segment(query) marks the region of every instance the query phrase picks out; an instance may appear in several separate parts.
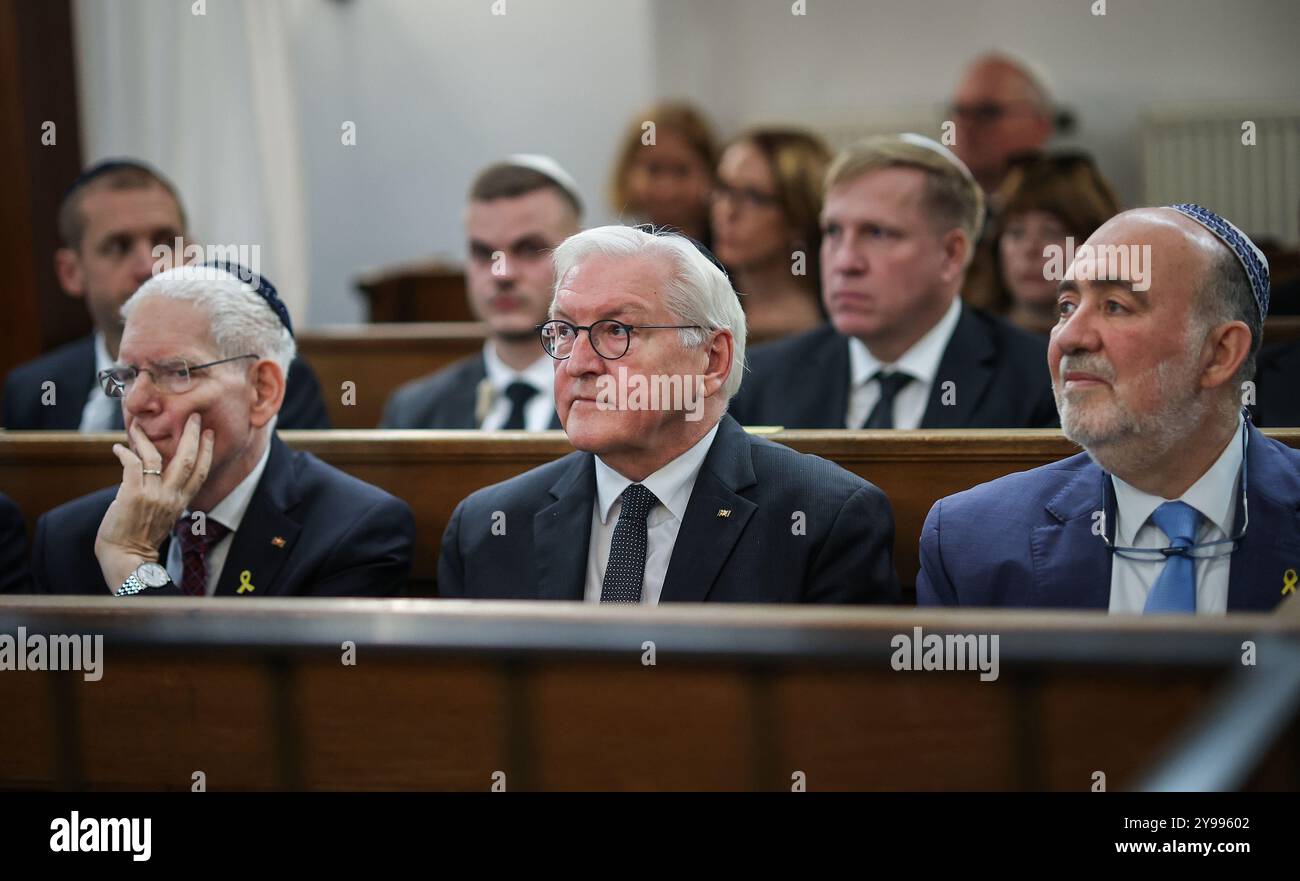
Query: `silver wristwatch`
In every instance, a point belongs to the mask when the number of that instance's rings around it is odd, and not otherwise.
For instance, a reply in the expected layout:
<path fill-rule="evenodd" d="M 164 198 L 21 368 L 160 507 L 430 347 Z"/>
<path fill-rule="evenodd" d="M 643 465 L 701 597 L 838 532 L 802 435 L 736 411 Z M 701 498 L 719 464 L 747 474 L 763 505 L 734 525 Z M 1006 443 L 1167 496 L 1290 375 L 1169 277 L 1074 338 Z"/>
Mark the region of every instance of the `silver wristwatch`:
<path fill-rule="evenodd" d="M 115 596 L 127 596 L 137 594 L 147 589 L 153 589 L 160 588 L 172 583 L 170 576 L 165 568 L 157 562 L 147 562 L 142 564 L 132 573 L 128 576 L 122 586 L 115 592 Z"/>

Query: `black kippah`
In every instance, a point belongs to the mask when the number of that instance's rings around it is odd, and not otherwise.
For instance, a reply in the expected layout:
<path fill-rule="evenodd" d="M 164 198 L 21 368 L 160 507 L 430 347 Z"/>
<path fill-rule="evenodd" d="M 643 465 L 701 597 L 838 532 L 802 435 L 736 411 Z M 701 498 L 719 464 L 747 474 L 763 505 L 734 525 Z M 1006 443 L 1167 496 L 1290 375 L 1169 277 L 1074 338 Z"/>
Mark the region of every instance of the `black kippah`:
<path fill-rule="evenodd" d="M 640 231 L 657 236 L 672 236 L 684 239 L 691 244 L 730 281 L 729 275 L 725 267 L 703 243 L 679 231 L 666 226 L 657 227 L 650 223 L 643 223 L 634 227 Z"/>
<path fill-rule="evenodd" d="M 223 270 L 253 288 L 257 294 L 263 298 L 276 314 L 282 324 L 293 337 L 294 333 L 287 307 L 280 298 L 274 285 L 263 276 L 237 263 L 227 260 L 213 260 L 202 265 Z"/>

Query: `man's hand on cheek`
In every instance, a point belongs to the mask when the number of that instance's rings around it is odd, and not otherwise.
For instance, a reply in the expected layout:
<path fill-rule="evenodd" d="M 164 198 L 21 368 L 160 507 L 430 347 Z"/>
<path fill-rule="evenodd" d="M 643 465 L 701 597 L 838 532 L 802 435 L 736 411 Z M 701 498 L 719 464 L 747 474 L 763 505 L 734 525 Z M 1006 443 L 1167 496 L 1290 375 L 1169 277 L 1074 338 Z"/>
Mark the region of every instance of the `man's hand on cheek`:
<path fill-rule="evenodd" d="M 134 451 L 116 443 L 112 450 L 123 466 L 122 480 L 116 498 L 110 505 L 101 523 L 95 542 L 95 552 L 109 590 L 116 590 L 136 568 L 144 562 L 157 561 L 159 547 L 207 478 L 213 457 L 214 432 L 201 430 L 200 415 L 191 413 L 172 459 L 164 470 L 161 456 L 139 427 L 133 424 L 129 433 Z"/>

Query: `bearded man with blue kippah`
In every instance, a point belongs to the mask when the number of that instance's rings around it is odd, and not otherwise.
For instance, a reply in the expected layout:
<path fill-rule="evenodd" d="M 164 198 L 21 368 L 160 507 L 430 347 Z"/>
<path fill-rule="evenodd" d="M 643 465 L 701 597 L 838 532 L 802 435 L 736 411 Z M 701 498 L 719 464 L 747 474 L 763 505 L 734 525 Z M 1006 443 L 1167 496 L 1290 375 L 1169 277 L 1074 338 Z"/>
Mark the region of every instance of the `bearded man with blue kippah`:
<path fill-rule="evenodd" d="M 1052 332 L 1048 358 L 1062 429 L 1086 451 L 1058 463 L 999 479 L 939 501 L 930 511 L 922 534 L 918 602 L 923 605 L 1089 608 L 1136 614 L 1266 611 L 1295 590 L 1300 559 L 1300 453 L 1261 434 L 1242 413 L 1242 387 L 1253 375 L 1269 298 L 1269 266 L 1257 247 L 1236 226 L 1198 205 L 1130 210 L 1109 220 L 1080 248 L 1059 287 L 1059 322 Z"/>

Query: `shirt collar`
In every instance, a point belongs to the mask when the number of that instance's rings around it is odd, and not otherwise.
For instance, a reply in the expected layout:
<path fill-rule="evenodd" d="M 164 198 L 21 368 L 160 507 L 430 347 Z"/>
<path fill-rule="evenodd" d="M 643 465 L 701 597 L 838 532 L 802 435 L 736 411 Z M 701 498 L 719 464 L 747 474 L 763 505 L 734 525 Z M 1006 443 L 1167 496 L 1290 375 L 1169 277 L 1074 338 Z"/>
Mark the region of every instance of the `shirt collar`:
<path fill-rule="evenodd" d="M 679 522 L 683 521 L 693 486 L 719 427 L 716 423 L 709 432 L 689 449 L 641 481 Z M 598 511 L 602 523 L 607 523 L 612 506 L 632 481 L 608 466 L 597 456 L 595 460 Z"/>
<path fill-rule="evenodd" d="M 105 338 L 102 333 L 96 332 L 94 335 L 94 347 L 96 370 L 96 376 L 103 371 L 109 369 L 113 366 L 113 361 L 107 351 Z"/>
<path fill-rule="evenodd" d="M 240 483 L 207 513 L 207 517 L 226 527 L 233 533 L 237 531 L 247 510 L 249 504 L 268 462 L 271 444 L 269 444 L 255 467 Z"/>
<path fill-rule="evenodd" d="M 866 345 L 856 337 L 849 337 L 851 385 L 856 388 L 866 384 L 881 370 L 903 372 L 926 384 L 932 384 L 937 373 L 940 362 L 960 317 L 962 305 L 960 297 L 956 297 L 939 321 L 915 343 L 893 364 L 882 363 L 872 355 Z"/>
<path fill-rule="evenodd" d="M 504 394 L 505 389 L 513 382 L 522 381 L 532 386 L 545 395 L 553 388 L 554 378 L 554 360 L 544 352 L 533 362 L 521 372 L 511 368 L 500 359 L 491 340 L 485 342 L 483 354 L 487 377 L 491 383 L 496 394 Z"/>
<path fill-rule="evenodd" d="M 1235 511 L 1240 490 L 1239 478 L 1243 455 L 1243 446 L 1241 441 L 1243 422 L 1239 414 L 1237 429 L 1215 462 L 1179 499 L 1194 508 L 1222 531 L 1225 536 L 1233 535 Z M 1110 475 L 1115 491 L 1117 511 L 1116 542 L 1122 546 L 1133 546 L 1137 533 L 1146 523 L 1158 506 L 1169 500 L 1143 492 L 1115 476 Z"/>

